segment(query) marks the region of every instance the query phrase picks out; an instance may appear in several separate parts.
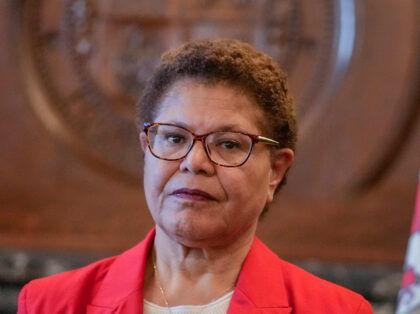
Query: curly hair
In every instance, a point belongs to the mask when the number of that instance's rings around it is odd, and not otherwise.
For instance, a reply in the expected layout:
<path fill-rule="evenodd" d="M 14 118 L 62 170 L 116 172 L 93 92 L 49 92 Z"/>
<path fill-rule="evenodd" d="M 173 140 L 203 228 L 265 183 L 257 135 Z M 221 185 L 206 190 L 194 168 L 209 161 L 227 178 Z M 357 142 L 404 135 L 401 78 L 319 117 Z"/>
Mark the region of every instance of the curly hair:
<path fill-rule="evenodd" d="M 262 110 L 265 120 L 260 122 L 261 129 L 270 137 L 278 141 L 282 148 L 286 147 L 295 150 L 297 135 L 297 128 L 294 104 L 287 87 L 287 76 L 275 61 L 267 55 L 254 49 L 251 45 L 237 40 L 225 39 L 209 39 L 205 40 L 198 40 L 187 43 L 162 55 L 161 62 L 148 82 L 137 105 L 137 123 L 140 131 L 144 122 L 153 122 L 161 99 L 164 95 L 175 82 L 182 79 L 189 78 L 204 84 L 226 83 L 230 86 L 237 88 L 251 97 Z"/>

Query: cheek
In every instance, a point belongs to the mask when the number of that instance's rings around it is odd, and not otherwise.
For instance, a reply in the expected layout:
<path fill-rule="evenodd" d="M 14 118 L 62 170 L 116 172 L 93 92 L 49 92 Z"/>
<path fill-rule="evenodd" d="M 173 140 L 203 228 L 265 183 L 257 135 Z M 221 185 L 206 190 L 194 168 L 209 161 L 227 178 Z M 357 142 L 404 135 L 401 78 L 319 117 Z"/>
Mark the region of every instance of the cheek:
<path fill-rule="evenodd" d="M 163 191 L 167 182 L 171 176 L 173 165 L 167 163 L 156 158 L 150 154 L 146 152 L 144 160 L 144 181 L 143 181 L 146 198 L 148 204 L 150 209 L 154 209 L 159 197 Z"/>
<path fill-rule="evenodd" d="M 265 205 L 268 188 L 268 175 L 267 170 L 261 167 L 255 166 L 242 169 L 240 172 L 234 173 L 232 172 L 237 170 L 234 168 L 228 168 L 222 173 L 220 173 L 219 178 L 229 201 L 234 207 L 258 211 L 261 206 L 261 210 Z"/>
<path fill-rule="evenodd" d="M 144 160 L 143 179 L 144 191 L 148 205 L 149 209 L 151 209 L 153 194 L 155 190 L 155 186 L 154 177 L 152 174 L 152 165 L 153 163 L 147 153 L 146 152 Z"/>

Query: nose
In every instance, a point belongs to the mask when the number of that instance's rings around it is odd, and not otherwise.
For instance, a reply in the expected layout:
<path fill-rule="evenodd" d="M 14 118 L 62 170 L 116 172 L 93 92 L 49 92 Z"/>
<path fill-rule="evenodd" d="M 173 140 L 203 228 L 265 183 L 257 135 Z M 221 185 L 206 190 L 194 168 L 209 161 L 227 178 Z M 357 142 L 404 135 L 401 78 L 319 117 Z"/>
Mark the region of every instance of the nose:
<path fill-rule="evenodd" d="M 180 171 L 188 171 L 195 174 L 201 173 L 205 174 L 209 176 L 213 175 L 215 172 L 215 165 L 209 158 L 205 150 L 204 141 L 198 140 L 193 143 L 193 145 L 191 149 L 187 155 L 182 161 L 180 165 Z"/>

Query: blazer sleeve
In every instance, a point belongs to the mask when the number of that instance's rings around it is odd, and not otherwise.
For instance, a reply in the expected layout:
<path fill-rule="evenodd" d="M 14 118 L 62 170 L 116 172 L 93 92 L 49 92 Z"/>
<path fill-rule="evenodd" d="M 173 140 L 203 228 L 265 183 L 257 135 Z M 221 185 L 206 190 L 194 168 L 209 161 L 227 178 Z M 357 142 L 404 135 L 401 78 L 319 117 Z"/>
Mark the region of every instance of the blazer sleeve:
<path fill-rule="evenodd" d="M 359 308 L 357 312 L 357 314 L 372 314 L 374 313 L 372 307 L 369 302 L 365 299 L 363 298 L 360 304 Z"/>
<path fill-rule="evenodd" d="M 17 314 L 27 314 L 29 313 L 27 309 L 27 286 L 24 286 L 19 295 L 18 304 L 18 309 Z"/>

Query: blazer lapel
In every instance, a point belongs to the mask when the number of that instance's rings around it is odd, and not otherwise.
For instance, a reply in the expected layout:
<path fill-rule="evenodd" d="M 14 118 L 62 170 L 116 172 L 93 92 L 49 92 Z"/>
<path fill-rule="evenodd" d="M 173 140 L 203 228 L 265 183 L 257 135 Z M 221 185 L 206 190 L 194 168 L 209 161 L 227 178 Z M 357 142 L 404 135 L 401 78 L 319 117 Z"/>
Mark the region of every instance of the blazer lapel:
<path fill-rule="evenodd" d="M 147 255 L 155 235 L 155 227 L 149 233 L 144 240 L 134 247 L 118 256 L 108 271 L 101 285 L 87 309 L 87 314 L 133 313 L 138 314 L 143 314 L 143 288 Z"/>
<path fill-rule="evenodd" d="M 256 236 L 251 248 L 243 264 L 233 296 L 227 314 L 243 313 L 275 314 L 284 314 L 291 313 L 292 309 L 289 305 L 279 258 L 264 245 Z M 155 235 L 155 227 L 141 243 L 117 257 L 115 261 L 110 268 L 87 310 L 86 314 L 94 314 L 143 313 L 143 289 L 147 256 Z"/>
<path fill-rule="evenodd" d="M 243 264 L 233 296 L 228 310 L 228 314 L 245 313 L 259 313 L 263 314 L 276 313 L 282 314 L 291 313 L 292 309 L 289 304 L 280 262 L 278 257 L 263 244 L 259 239 L 255 237 L 251 248 Z"/>

